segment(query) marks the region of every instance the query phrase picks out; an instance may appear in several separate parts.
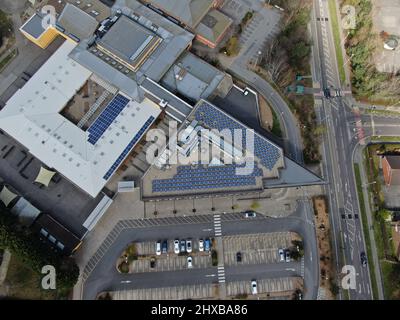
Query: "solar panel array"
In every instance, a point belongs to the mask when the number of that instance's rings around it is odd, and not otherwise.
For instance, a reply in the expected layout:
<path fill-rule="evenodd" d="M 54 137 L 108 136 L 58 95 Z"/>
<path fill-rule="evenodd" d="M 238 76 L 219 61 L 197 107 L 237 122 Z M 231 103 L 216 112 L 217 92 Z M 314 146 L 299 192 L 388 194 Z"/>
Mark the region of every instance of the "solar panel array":
<path fill-rule="evenodd" d="M 119 166 L 129 153 L 134 146 L 140 139 L 147 130 L 154 120 L 155 118 L 151 115 L 149 118 L 142 127 L 139 131 L 129 143 L 127 146 L 116 160 L 114 163 L 104 176 L 103 179 L 108 180 L 110 177 Z"/>
<path fill-rule="evenodd" d="M 236 170 L 242 166 L 236 165 L 214 166 L 207 166 L 199 165 L 195 167 L 188 165 L 186 166 L 179 166 L 177 169 L 177 173 L 172 179 L 157 179 L 152 181 L 152 192 L 162 192 L 181 191 L 205 189 L 219 189 L 233 187 L 249 186 L 256 185 L 256 177 L 260 177 L 264 174 L 261 169 L 256 166 L 253 171 L 247 175 L 238 175 Z"/>
<path fill-rule="evenodd" d="M 100 115 L 92 125 L 88 128 L 89 135 L 88 142 L 94 146 L 107 129 L 127 105 L 129 101 L 129 99 L 125 97 L 118 93 L 113 99 L 106 107 Z"/>
<path fill-rule="evenodd" d="M 216 129 L 220 131 L 227 129 L 231 130 L 232 134 L 234 129 L 242 129 L 242 146 L 245 146 L 246 142 L 246 137 L 245 133 L 246 127 L 231 118 L 221 111 L 204 101 L 198 108 L 195 113 L 195 119 L 206 126 L 212 129 Z M 277 162 L 281 157 L 281 150 L 257 134 L 254 134 L 254 154 L 261 160 L 261 164 L 271 171 Z"/>

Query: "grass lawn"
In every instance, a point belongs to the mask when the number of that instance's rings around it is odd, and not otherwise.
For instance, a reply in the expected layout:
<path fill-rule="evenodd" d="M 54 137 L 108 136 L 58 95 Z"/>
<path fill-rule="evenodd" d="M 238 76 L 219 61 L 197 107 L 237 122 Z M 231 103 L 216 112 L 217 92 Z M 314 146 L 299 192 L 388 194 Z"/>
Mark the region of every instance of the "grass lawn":
<path fill-rule="evenodd" d="M 335 5 L 336 0 L 329 0 L 329 6 L 331 21 L 332 28 L 335 46 L 337 60 L 339 71 L 340 76 L 340 80 L 342 84 L 345 82 L 345 75 L 344 62 L 341 45 L 340 28 L 337 15 L 336 4 Z"/>
<path fill-rule="evenodd" d="M 1 62 L 0 60 L 0 71 L 2 71 L 8 64 L 17 54 L 17 50 L 15 49 L 10 52 L 12 53 L 10 53 L 5 57 L 4 58 Z"/>
<path fill-rule="evenodd" d="M 9 286 L 9 298 L 32 300 L 47 300 L 56 299 L 56 290 L 41 290 L 41 278 L 38 274 L 27 267 L 14 255 L 12 254 L 5 282 L 5 285 Z"/>
<path fill-rule="evenodd" d="M 362 187 L 360 171 L 359 164 L 354 164 L 355 175 L 356 179 L 357 190 L 359 198 L 362 224 L 366 247 L 369 266 L 372 287 L 372 291 L 374 299 L 378 299 L 378 291 L 375 274 L 375 268 L 374 263 L 372 257 L 372 253 L 370 236 L 368 227 L 364 196 L 362 191 Z"/>
<path fill-rule="evenodd" d="M 278 118 L 277 114 L 273 108 L 271 108 L 272 113 L 273 117 L 273 126 L 271 131 L 274 135 L 278 137 L 282 137 L 282 131 L 280 123 L 280 119 Z"/>
<path fill-rule="evenodd" d="M 400 298 L 400 290 L 398 289 L 399 285 L 398 283 L 394 283 L 392 278 L 391 275 L 394 271 L 395 264 L 386 261 L 382 261 L 381 266 L 382 273 L 384 286 L 385 299 L 395 300 L 399 300 Z"/>
<path fill-rule="evenodd" d="M 371 136 L 371 141 L 389 142 L 396 142 L 400 143 L 400 137 L 398 136 L 373 136 L 372 138 Z M 398 145 L 397 147 L 399 147 Z"/>
<path fill-rule="evenodd" d="M 400 117 L 400 109 L 399 107 L 399 111 L 389 110 L 370 109 L 365 109 L 364 108 L 363 113 L 375 115 L 388 116 Z"/>

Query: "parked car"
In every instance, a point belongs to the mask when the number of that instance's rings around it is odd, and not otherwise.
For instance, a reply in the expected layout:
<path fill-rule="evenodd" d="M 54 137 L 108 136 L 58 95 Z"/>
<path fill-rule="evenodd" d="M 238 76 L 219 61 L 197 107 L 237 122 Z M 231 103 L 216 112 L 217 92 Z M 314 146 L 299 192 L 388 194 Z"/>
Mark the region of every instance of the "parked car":
<path fill-rule="evenodd" d="M 280 262 L 284 262 L 285 260 L 284 252 L 283 249 L 279 249 L 278 251 L 279 259 L 280 257 Z"/>
<path fill-rule="evenodd" d="M 155 246 L 156 254 L 157 255 L 161 255 L 161 241 L 157 241 Z"/>
<path fill-rule="evenodd" d="M 211 248 L 211 243 L 210 239 L 206 238 L 208 239 L 205 239 L 204 245 L 205 247 L 205 251 L 209 252 Z"/>
<path fill-rule="evenodd" d="M 185 240 L 181 240 L 180 243 L 180 251 L 181 253 L 186 252 L 186 242 Z"/>
<path fill-rule="evenodd" d="M 203 239 L 200 239 L 199 242 L 199 251 L 202 252 L 204 251 L 204 243 Z"/>
<path fill-rule="evenodd" d="M 361 252 L 360 254 L 361 264 L 365 267 L 367 264 L 367 258 L 365 252 Z"/>
<path fill-rule="evenodd" d="M 179 245 L 180 243 L 178 239 L 175 239 L 174 242 L 174 252 L 175 254 L 179 254 L 180 253 L 180 249 Z"/>
<path fill-rule="evenodd" d="M 256 212 L 252 211 L 246 211 L 245 213 L 245 217 L 248 218 L 252 218 L 256 217 Z"/>
<path fill-rule="evenodd" d="M 191 240 L 187 240 L 186 243 L 186 251 L 189 253 L 193 252 L 192 251 L 192 242 Z"/>
<path fill-rule="evenodd" d="M 290 262 L 291 260 L 290 255 L 290 251 L 288 250 L 286 250 L 285 255 L 285 260 L 286 262 Z"/>
<path fill-rule="evenodd" d="M 187 266 L 188 268 L 192 268 L 193 267 L 192 262 L 192 258 L 193 257 L 189 256 L 187 258 Z"/>
<path fill-rule="evenodd" d="M 165 254 L 167 253 L 168 249 L 168 241 L 166 240 L 165 239 L 162 243 L 162 253 Z"/>
<path fill-rule="evenodd" d="M 241 262 L 242 260 L 242 256 L 241 252 L 237 252 L 236 256 L 236 260 L 237 262 Z"/>
<path fill-rule="evenodd" d="M 243 94 L 246 96 L 250 93 L 249 92 L 248 90 L 244 90 Z"/>
<path fill-rule="evenodd" d="M 255 295 L 258 293 L 257 288 L 257 282 L 256 280 L 252 280 L 251 283 L 251 292 L 254 296 Z"/>
<path fill-rule="evenodd" d="M 156 260 L 153 256 L 150 260 L 150 268 L 155 268 Z"/>

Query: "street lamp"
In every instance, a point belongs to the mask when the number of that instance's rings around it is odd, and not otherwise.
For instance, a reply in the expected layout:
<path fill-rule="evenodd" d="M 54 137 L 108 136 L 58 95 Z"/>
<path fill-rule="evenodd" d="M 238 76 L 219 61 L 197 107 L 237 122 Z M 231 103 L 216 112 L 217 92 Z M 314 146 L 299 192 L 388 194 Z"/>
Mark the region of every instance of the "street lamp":
<path fill-rule="evenodd" d="M 259 60 L 261 57 L 262 52 L 259 50 L 257 53 L 256 67 L 257 66 L 259 65 Z"/>
<path fill-rule="evenodd" d="M 362 186 L 365 187 L 370 185 L 375 184 L 378 182 L 376 181 L 372 181 L 374 182 L 367 183 Z"/>
<path fill-rule="evenodd" d="M 351 58 L 353 58 L 354 54 L 351 54 L 351 55 L 343 65 L 344 68 L 346 66 L 349 61 L 350 63 Z"/>

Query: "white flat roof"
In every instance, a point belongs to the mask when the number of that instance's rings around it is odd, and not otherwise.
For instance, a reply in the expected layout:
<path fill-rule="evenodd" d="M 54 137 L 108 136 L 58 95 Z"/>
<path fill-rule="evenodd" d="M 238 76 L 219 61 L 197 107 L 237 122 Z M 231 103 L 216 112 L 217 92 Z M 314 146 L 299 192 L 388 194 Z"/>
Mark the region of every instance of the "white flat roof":
<path fill-rule="evenodd" d="M 133 143 L 132 139 L 137 135 L 141 136 L 145 134 L 142 129 L 146 122 L 153 122 L 161 112 L 159 106 L 148 99 L 144 99 L 142 103 L 130 100 L 128 104 L 115 119 L 94 145 L 88 142 L 89 133 L 79 128 L 59 113 L 76 93 L 82 87 L 92 74 L 91 72 L 67 56 L 77 45 L 67 39 L 63 44 L 33 76 L 23 87 L 14 94 L 0 113 L 0 128 L 29 149 L 30 153 L 51 168 L 53 168 L 89 194 L 95 198 L 110 178 L 110 168 L 115 167 L 111 172 L 115 171 L 140 139 Z M 118 164 L 115 168 L 116 159 Z"/>

